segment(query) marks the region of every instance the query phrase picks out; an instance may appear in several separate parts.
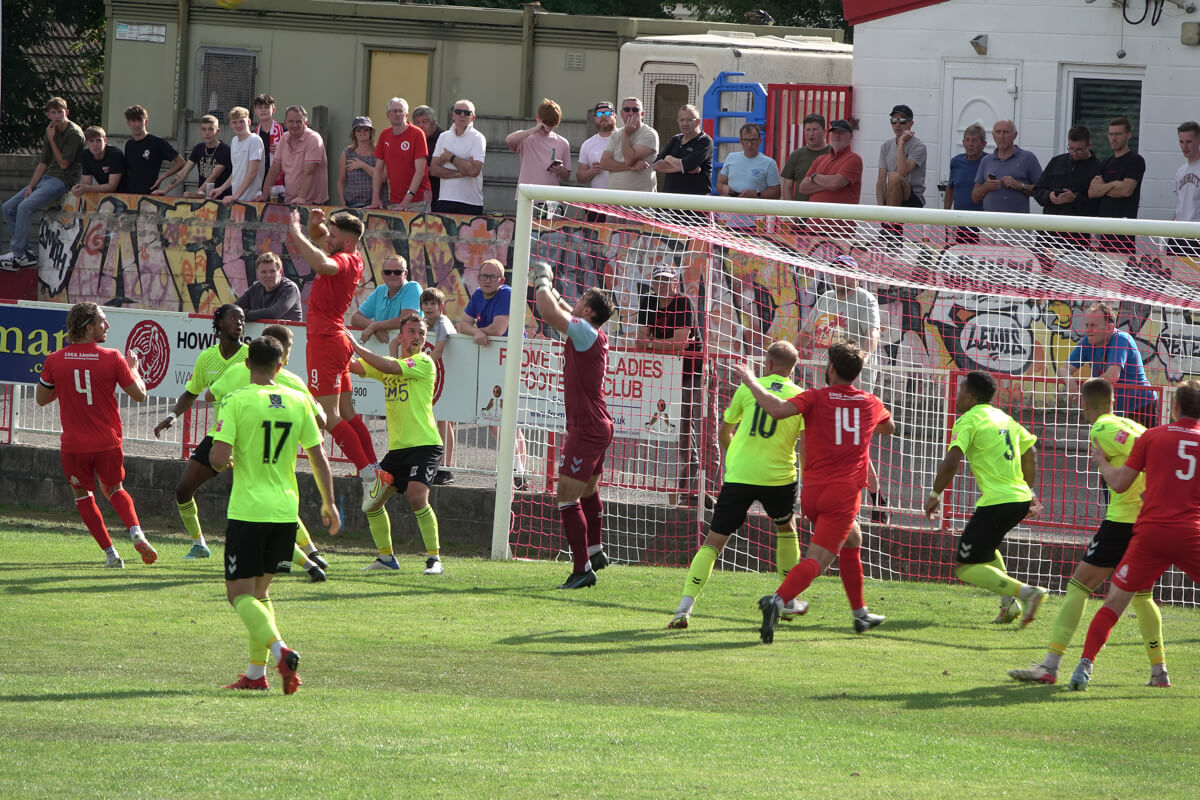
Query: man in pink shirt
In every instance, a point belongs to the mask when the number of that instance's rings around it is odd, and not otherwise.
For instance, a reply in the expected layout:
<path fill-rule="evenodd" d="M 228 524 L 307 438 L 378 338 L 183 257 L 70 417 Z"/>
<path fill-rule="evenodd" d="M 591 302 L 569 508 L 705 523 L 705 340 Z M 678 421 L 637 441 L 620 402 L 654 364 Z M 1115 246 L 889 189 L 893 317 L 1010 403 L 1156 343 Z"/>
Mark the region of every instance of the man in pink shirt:
<path fill-rule="evenodd" d="M 323 139 L 318 133 L 308 128 L 308 116 L 303 106 L 293 105 L 286 110 L 285 123 L 288 132 L 279 143 L 275 157 L 264 182 L 264 187 L 272 187 L 281 169 L 285 178 L 285 203 L 292 204 L 322 205 L 329 202 L 328 181 L 328 163 Z M 264 201 L 268 199 L 265 192 L 260 192 L 257 200 Z"/>
<path fill-rule="evenodd" d="M 569 180 L 571 173 L 571 158 L 569 141 L 554 131 L 563 118 L 560 106 L 552 100 L 544 99 L 537 110 L 537 124 L 531 128 L 509 134 L 506 139 L 506 145 L 520 156 L 520 170 L 518 183 L 558 186 L 560 182 Z"/>
<path fill-rule="evenodd" d="M 425 133 L 417 126 L 409 124 L 409 109 L 406 99 L 395 97 L 388 101 L 387 114 L 391 126 L 380 133 L 374 154 L 378 164 L 373 181 L 373 199 L 369 208 L 390 208 L 403 211 L 426 212 L 430 211 L 431 189 L 428 174 L 429 151 Z M 390 196 L 385 198 L 380 195 L 384 181 L 388 183 Z"/>

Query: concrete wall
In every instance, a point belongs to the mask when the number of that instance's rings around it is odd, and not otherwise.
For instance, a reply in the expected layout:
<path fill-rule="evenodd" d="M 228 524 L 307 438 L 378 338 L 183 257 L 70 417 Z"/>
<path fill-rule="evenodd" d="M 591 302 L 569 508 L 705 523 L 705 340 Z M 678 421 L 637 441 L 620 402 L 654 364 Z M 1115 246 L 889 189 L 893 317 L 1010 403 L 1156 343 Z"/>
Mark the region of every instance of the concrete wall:
<path fill-rule="evenodd" d="M 862 125 L 854 146 L 864 159 L 863 201 L 872 203 L 880 143 L 891 134 L 887 116 L 894 103 L 906 103 L 915 110 L 915 133 L 928 144 L 927 203 L 937 202 L 936 181 L 947 176 L 950 157 L 961 151 L 960 141 L 950 134 L 949 117 L 959 109 L 944 111 L 946 66 L 956 61 L 968 65 L 1013 65 L 1016 69 L 1017 144 L 1034 152 L 1044 166 L 1053 155 L 1066 151 L 1066 131 L 1072 125 L 1067 76 L 1085 72 L 1094 76 L 1142 80 L 1140 151 L 1148 165 L 1141 196 L 1141 217 L 1170 219 L 1174 213 L 1173 175 L 1182 162 L 1175 129 L 1180 122 L 1200 116 L 1194 89 L 1200 79 L 1200 48 L 1180 44 L 1180 23 L 1200 21 L 1200 13 L 1186 13 L 1169 3 L 1159 26 L 1124 24 L 1121 8 L 1104 1 L 1086 4 L 1081 0 L 953 0 L 855 26 L 854 106 Z M 968 41 L 978 34 L 988 34 L 988 55 L 976 55 Z M 1103 139 L 1105 131 L 1092 131 L 1093 139 Z M 982 120 L 989 130 L 993 119 Z M 1115 55 L 1123 48 L 1125 58 Z"/>
<path fill-rule="evenodd" d="M 371 52 L 378 51 L 428 55 L 427 103 L 438 111 L 442 127 L 449 127 L 449 109 L 459 97 L 474 100 L 480 118 L 498 118 L 505 133 L 525 126 L 543 97 L 558 99 L 568 120 L 581 123 L 596 99 L 617 97 L 619 47 L 639 36 L 734 31 L 763 33 L 761 26 L 541 13 L 527 16 L 521 11 L 342 0 L 246 0 L 236 9 L 223 9 L 213 0 L 107 0 L 109 22 L 105 84 L 107 88 L 102 124 L 120 146 L 128 133 L 122 111 L 135 102 L 151 110 L 151 131 L 167 137 L 183 154 L 199 140 L 195 121 L 210 110 L 208 98 L 199 97 L 202 59 L 210 48 L 234 48 L 255 54 L 254 93 L 267 91 L 277 99 L 280 120 L 286 106 L 324 107 L 324 116 L 312 115 L 313 126 L 325 136 L 330 157 L 330 187 L 336 186 L 337 155 L 347 142 L 352 118 L 367 112 L 378 126 L 386 125 L 385 108 L 369 107 Z M 512 187 L 502 139 L 487 133 L 500 171 L 485 168 L 487 211 L 511 212 Z M 118 24 L 163 26 L 162 43 L 115 38 Z M 775 27 L 772 35 L 821 35 L 841 39 L 840 31 Z M 577 150 L 584 137 L 568 138 Z"/>

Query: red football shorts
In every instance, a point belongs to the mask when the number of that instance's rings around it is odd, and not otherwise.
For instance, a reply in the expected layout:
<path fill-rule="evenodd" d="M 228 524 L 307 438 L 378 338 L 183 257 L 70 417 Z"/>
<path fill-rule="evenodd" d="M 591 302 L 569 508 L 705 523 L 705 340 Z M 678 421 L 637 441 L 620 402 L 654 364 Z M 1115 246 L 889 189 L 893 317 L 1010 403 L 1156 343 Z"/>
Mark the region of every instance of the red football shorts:
<path fill-rule="evenodd" d="M 61 462 L 64 474 L 72 486 L 90 491 L 96 491 L 96 476 L 104 487 L 112 487 L 122 482 L 125 475 L 123 465 L 123 452 L 120 446 L 106 450 L 86 453 L 75 453 L 61 452 Z"/>
<path fill-rule="evenodd" d="M 558 474 L 587 483 L 593 476 L 601 473 L 607 449 L 612 439 L 611 431 L 608 436 L 585 436 L 568 432 L 562 448 L 562 459 Z"/>
<path fill-rule="evenodd" d="M 832 483 L 812 486 L 803 486 L 801 494 L 801 513 L 813 523 L 812 542 L 836 554 L 847 538 L 858 513 L 861 502 L 861 486 L 849 483 Z"/>
<path fill-rule="evenodd" d="M 1112 576 L 1112 583 L 1122 590 L 1136 592 L 1150 589 L 1162 574 L 1173 564 L 1196 582 L 1200 582 L 1200 531 L 1193 527 L 1181 527 L 1135 524 L 1133 536 L 1123 557 Z"/>
<path fill-rule="evenodd" d="M 306 345 L 306 365 L 308 372 L 308 388 L 314 397 L 352 391 L 348 365 L 353 352 L 351 345 L 344 335 L 308 337 Z"/>

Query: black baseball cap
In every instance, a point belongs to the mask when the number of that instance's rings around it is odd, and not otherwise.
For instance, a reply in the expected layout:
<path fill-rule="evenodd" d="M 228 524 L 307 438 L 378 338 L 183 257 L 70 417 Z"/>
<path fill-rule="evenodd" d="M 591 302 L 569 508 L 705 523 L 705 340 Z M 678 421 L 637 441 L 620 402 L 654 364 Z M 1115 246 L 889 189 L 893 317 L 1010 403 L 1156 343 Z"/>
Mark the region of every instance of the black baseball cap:
<path fill-rule="evenodd" d="M 836 120 L 830 123 L 829 130 L 841 130 L 846 132 L 853 133 L 853 126 L 848 120 Z"/>
<path fill-rule="evenodd" d="M 908 106 L 904 104 L 898 104 L 893 107 L 890 113 L 892 115 L 902 116 L 907 120 L 912 120 L 914 117 L 912 109 Z"/>

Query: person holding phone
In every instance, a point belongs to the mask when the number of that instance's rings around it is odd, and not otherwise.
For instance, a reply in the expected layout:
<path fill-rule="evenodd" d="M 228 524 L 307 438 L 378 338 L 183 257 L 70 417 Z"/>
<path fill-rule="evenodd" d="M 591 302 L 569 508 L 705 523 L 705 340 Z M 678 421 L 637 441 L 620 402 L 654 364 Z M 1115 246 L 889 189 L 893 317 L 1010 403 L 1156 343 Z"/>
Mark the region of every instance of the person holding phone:
<path fill-rule="evenodd" d="M 1016 145 L 1017 130 L 1012 120 L 998 120 L 993 126 L 992 134 L 996 145 L 994 151 L 981 157 L 971 197 L 973 201 L 982 205 L 985 211 L 1029 213 L 1029 198 L 1042 173 L 1040 162 L 1032 152 L 1024 150 Z"/>

